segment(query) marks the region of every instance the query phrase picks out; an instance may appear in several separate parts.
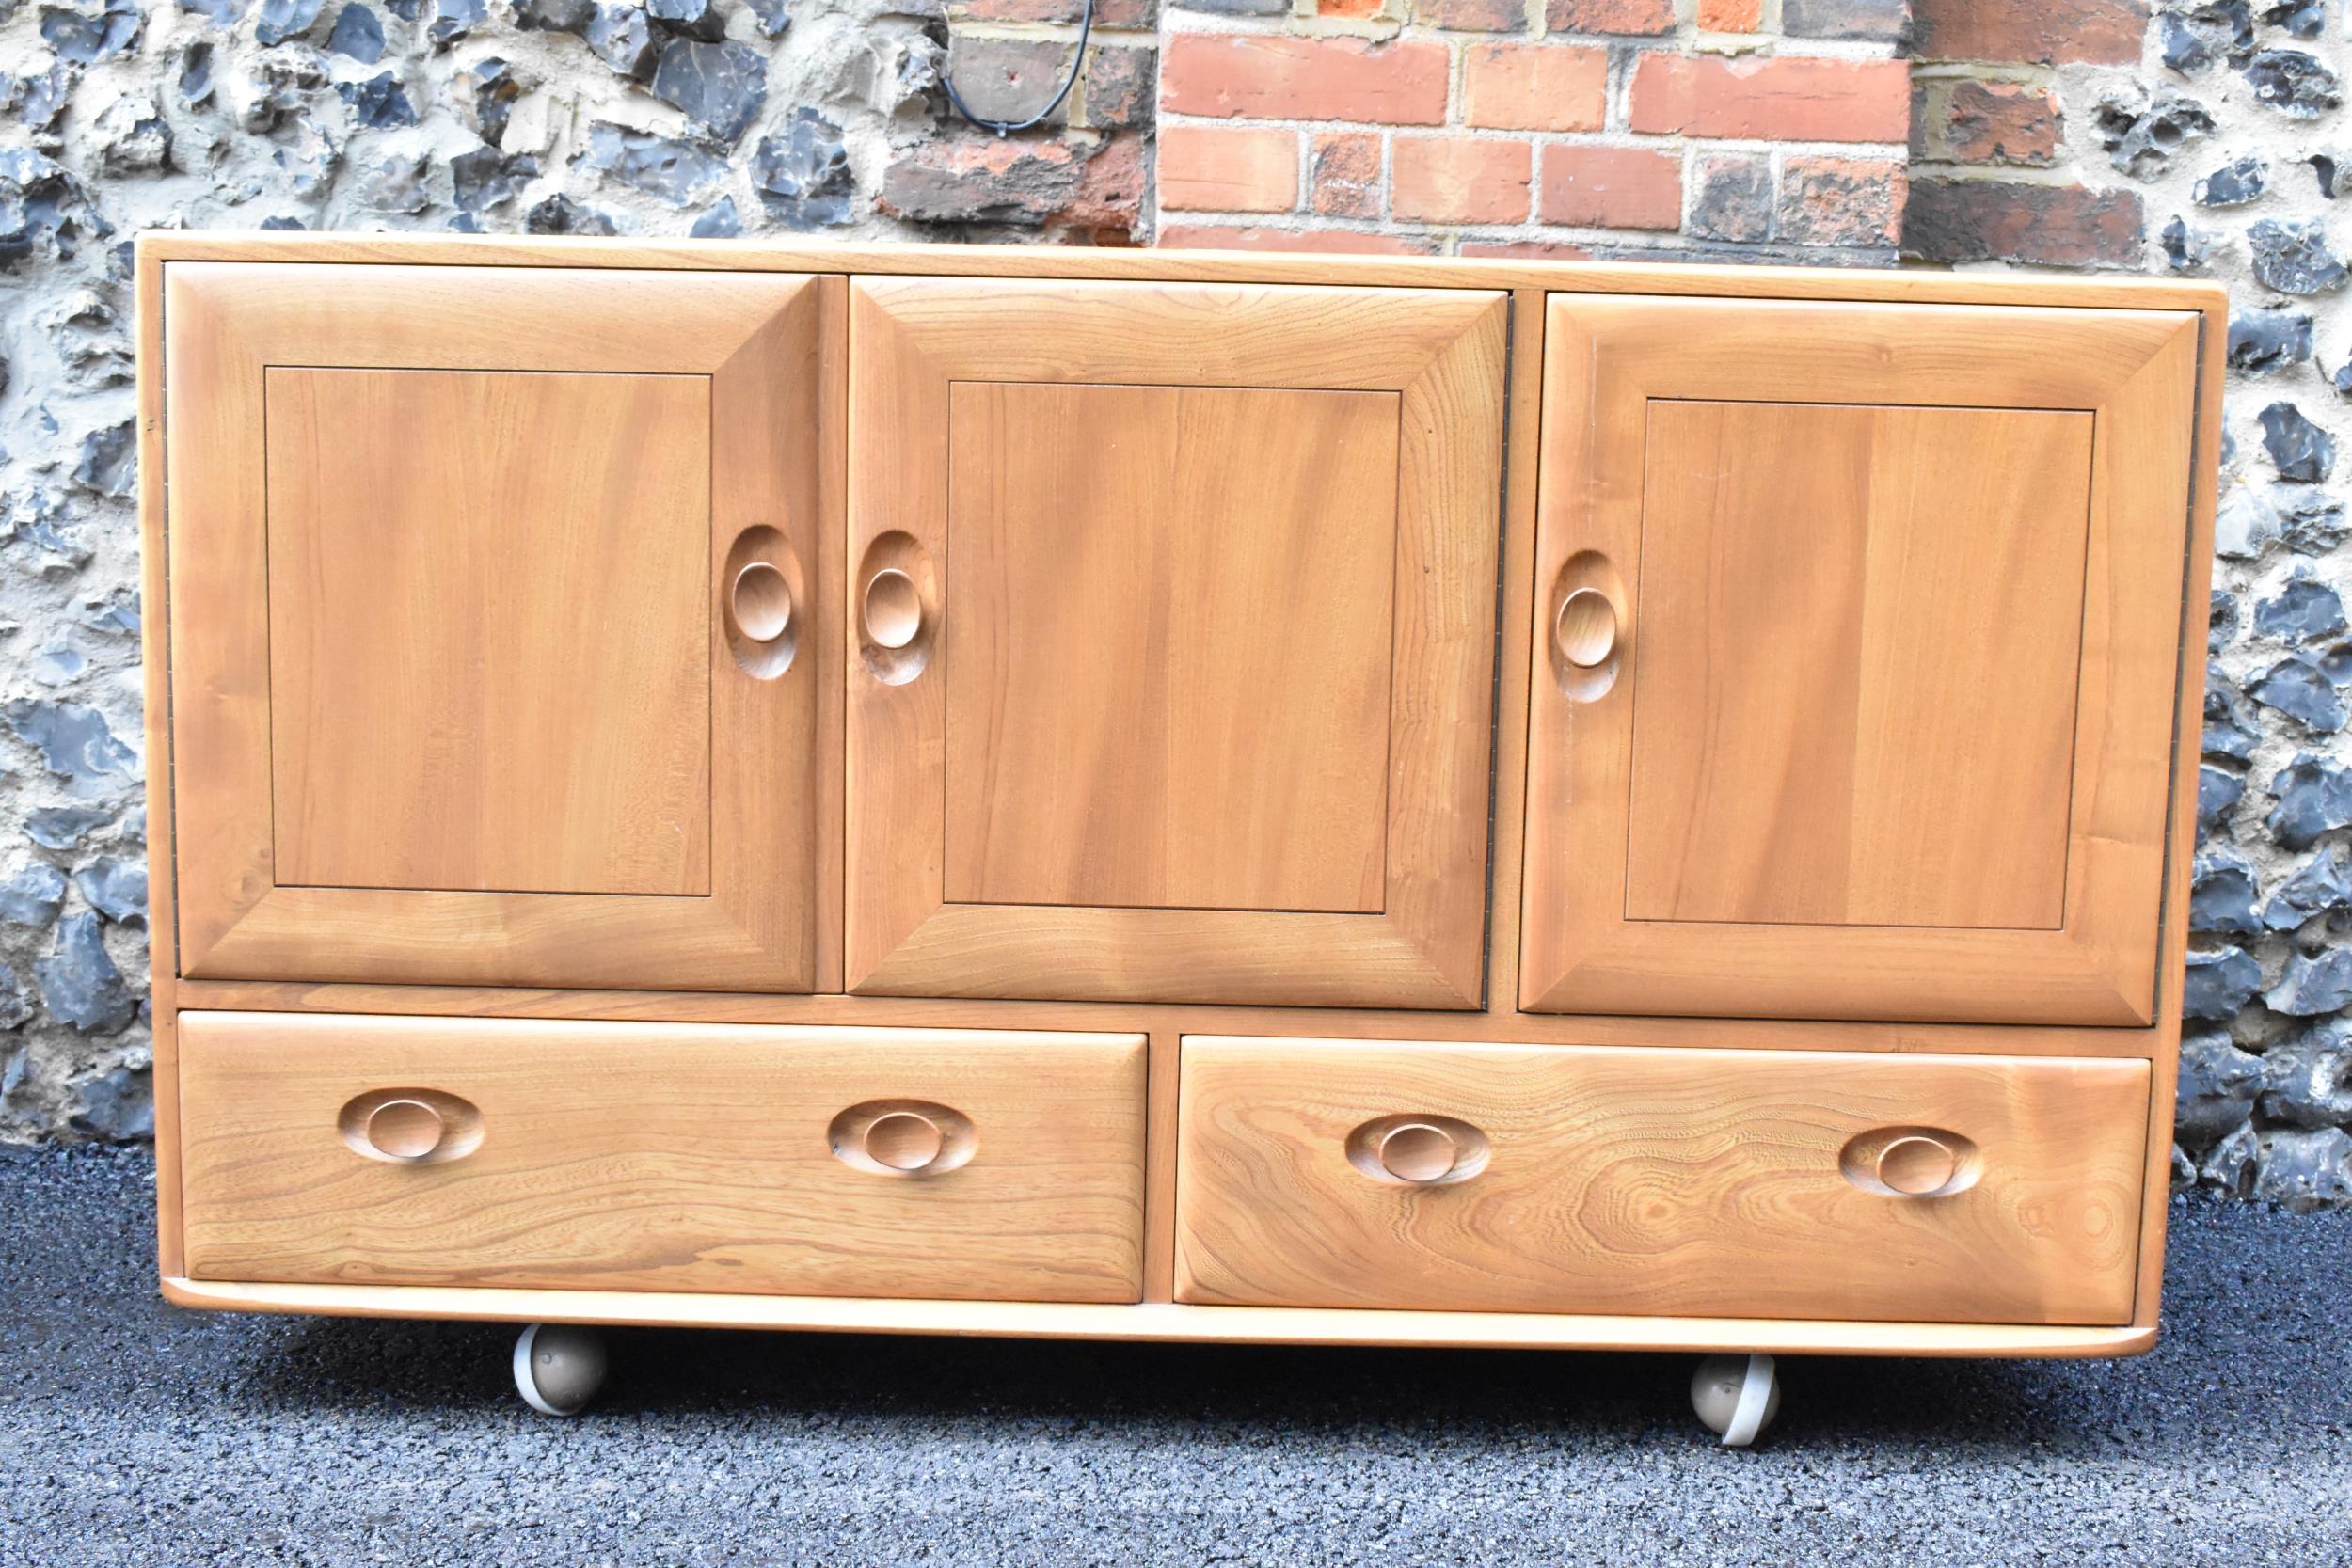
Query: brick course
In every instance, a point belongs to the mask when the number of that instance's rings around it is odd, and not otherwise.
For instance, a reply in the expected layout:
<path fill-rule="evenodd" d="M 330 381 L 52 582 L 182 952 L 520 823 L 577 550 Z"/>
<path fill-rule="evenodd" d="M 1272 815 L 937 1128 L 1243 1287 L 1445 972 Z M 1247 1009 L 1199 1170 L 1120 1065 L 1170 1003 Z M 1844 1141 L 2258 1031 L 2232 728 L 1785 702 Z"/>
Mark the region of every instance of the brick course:
<path fill-rule="evenodd" d="M 1188 125 L 1167 128 L 1158 138 L 1157 175 L 1160 204 L 1165 210 L 1241 213 L 1280 213 L 1295 208 L 1299 192 L 1299 136 L 1288 130 L 1213 128 Z"/>
<path fill-rule="evenodd" d="M 1317 134 L 1313 139 L 1311 170 L 1312 212 L 1325 215 L 1343 217 L 1375 217 L 1381 212 L 1383 186 L 1383 143 L 1378 134 L 1336 132 Z"/>
<path fill-rule="evenodd" d="M 1569 132 L 1600 130 L 1606 123 L 1609 60 L 1606 49 L 1544 44 L 1494 43 L 1473 46 L 1463 53 L 1463 119 L 1469 125 L 1515 130 Z"/>
<path fill-rule="evenodd" d="M 1644 55 L 1634 73 L 1630 92 L 1629 128 L 1637 132 L 1682 134 L 1711 138 L 1895 143 L 1908 140 L 1910 73 L 1904 62 L 1785 57 L 1737 60 L 1655 53 Z"/>
<path fill-rule="evenodd" d="M 2101 189 L 2085 183 L 2081 167 L 2069 166 L 2056 67 L 2085 64 L 2118 65 L 2140 60 L 2150 15 L 2142 0 L 1915 0 L 1913 18 L 1918 51 L 1926 60 L 1915 86 L 1910 150 L 1914 163 L 1900 229 L 1902 250 L 1922 260 L 1955 262 L 2004 260 L 2070 266 L 2138 267 L 2146 248 L 2141 199 L 2129 189 Z M 2047 171 L 2020 179 L 2017 170 Z"/>
<path fill-rule="evenodd" d="M 1636 148 L 1562 146 L 1545 150 L 1540 192 L 1540 217 L 1545 223 L 1592 229 L 1676 230 L 1682 222 L 1682 163 L 1670 153 Z"/>
<path fill-rule="evenodd" d="M 1916 54 L 1925 59 L 2003 61 L 2042 64 L 2137 64 L 2146 34 L 2150 12 L 2142 0 L 1915 0 L 1913 8 Z"/>
<path fill-rule="evenodd" d="M 1915 105 L 1915 155 L 1956 163 L 2042 166 L 2056 161 L 2061 118 L 2054 92 L 2042 84 L 1963 79 L 1931 86 Z"/>
<path fill-rule="evenodd" d="M 1460 137 L 1398 136 L 1392 149 L 1391 202 L 1393 215 L 1401 220 L 1489 225 L 1523 223 L 1529 214 L 1532 146 L 1524 141 Z"/>
<path fill-rule="evenodd" d="M 2134 192 L 2092 192 L 2078 186 L 1969 180 L 1915 179 L 1911 183 L 1902 234 L 1905 250 L 1944 261 L 2010 260 L 2074 266 L 2137 267 L 2143 248 L 2141 202 Z"/>
<path fill-rule="evenodd" d="M 1417 21 L 1438 29 L 1502 34 L 1526 32 L 1529 26 L 1528 8 L 1523 0 L 1415 0 L 1414 14 Z"/>
<path fill-rule="evenodd" d="M 1672 33 L 1676 27 L 1676 14 L 1673 0 L 1549 0 L 1546 10 L 1548 31 L 1555 33 L 1619 34 L 1632 36 L 1660 36 Z"/>
<path fill-rule="evenodd" d="M 1443 44 L 1415 41 L 1379 45 L 1350 38 L 1307 38 L 1257 34 L 1219 35 L 1186 33 L 1169 38 L 1161 74 L 1161 109 L 1186 115 L 1324 120 L 1398 125 L 1436 125 L 1444 123 L 1451 67 L 1450 53 Z"/>
<path fill-rule="evenodd" d="M 1891 261 L 1899 234 L 1911 122 L 1911 70 L 1898 53 L 1910 18 L 1902 0 L 1170 0 L 1160 61 L 1161 245 L 1231 243 L 1361 248 L 1397 239 L 1437 253 L 1556 256 L 1735 246 L 1792 258 L 1834 250 Z M 1302 182 L 1269 172 L 1292 135 L 1308 137 Z M 1212 125 L 1279 138 L 1220 142 L 1187 134 Z"/>

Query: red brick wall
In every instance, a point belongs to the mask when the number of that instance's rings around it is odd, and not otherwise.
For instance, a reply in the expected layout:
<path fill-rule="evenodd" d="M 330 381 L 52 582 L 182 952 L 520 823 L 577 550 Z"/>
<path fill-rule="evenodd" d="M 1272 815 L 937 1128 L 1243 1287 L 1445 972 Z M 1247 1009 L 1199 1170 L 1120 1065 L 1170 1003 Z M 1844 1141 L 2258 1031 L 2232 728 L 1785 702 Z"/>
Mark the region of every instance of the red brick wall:
<path fill-rule="evenodd" d="M 2138 268 L 2144 256 L 2142 202 L 2134 191 L 2088 189 L 2077 178 L 2064 146 L 2056 74 L 2062 66 L 2138 67 L 2150 18 L 2145 0 L 1913 0 L 1915 40 L 1911 184 L 1902 248 L 1921 260 L 1955 262 L 2001 260 L 2054 264 Z"/>
<path fill-rule="evenodd" d="M 1664 248 L 1823 260 L 1892 260 L 1903 209 L 1911 84 L 1899 46 L 1907 17 L 1899 0 L 1168 0 L 1161 39 L 1155 198 L 1158 241 L 1164 245 L 1573 257 Z"/>

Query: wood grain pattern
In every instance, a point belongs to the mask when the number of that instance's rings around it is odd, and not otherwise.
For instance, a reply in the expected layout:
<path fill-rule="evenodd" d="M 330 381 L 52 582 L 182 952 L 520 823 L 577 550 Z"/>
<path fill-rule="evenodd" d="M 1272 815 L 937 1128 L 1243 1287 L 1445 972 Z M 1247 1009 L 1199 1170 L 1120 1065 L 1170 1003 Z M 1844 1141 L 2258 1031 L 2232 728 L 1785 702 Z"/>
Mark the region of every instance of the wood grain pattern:
<path fill-rule="evenodd" d="M 2147 1158 L 2147 1199 L 2141 1217 L 2140 1260 L 2135 1323 L 2154 1331 L 2160 1307 L 2185 968 L 2200 778 L 2210 590 L 2215 573 L 2214 543 L 2223 419 L 2229 314 L 2226 297 L 2201 300 L 2189 532 L 2178 646 L 2170 812 L 2159 952 Z"/>
<path fill-rule="evenodd" d="M 893 1300 L 609 1291 L 227 1283 L 167 1276 L 161 1282 L 165 1298 L 182 1307 L 246 1312 L 327 1314 L 362 1318 L 578 1323 L 638 1326 L 1068 1338 L 1132 1342 L 1198 1341 L 1315 1346 L 1358 1345 L 1936 1357 L 2100 1358 L 2140 1354 L 2155 1343 L 2154 1328 L 1872 1323 L 1631 1316 Z"/>
<path fill-rule="evenodd" d="M 1636 669 L 1625 909 L 1629 920 L 2055 928 L 2062 922 L 2092 420 L 2086 413 L 1653 400 L 1649 409 L 1639 598 L 1646 652 Z"/>
<path fill-rule="evenodd" d="M 1383 907 L 1399 398 L 1389 392 L 961 383 L 952 388 L 946 681 L 945 902 L 1375 912 Z"/>
<path fill-rule="evenodd" d="M 1145 1043 L 1140 1036 L 844 1031 L 183 1014 L 187 1266 L 192 1278 L 1132 1303 L 1140 1292 Z M 479 1108 L 482 1142 L 461 1159 L 408 1165 L 356 1156 L 338 1133 L 338 1114 L 356 1096 L 381 1089 L 437 1090 Z M 967 1163 L 933 1177 L 859 1169 L 828 1147 L 832 1118 L 866 1101 L 933 1101 L 967 1118 L 977 1143 Z"/>
<path fill-rule="evenodd" d="M 270 264 L 173 264 L 167 269 L 168 540 L 172 562 L 171 661 L 183 974 L 215 977 L 807 989 L 816 980 L 818 932 L 833 895 L 816 887 L 824 768 L 814 738 L 821 687 L 837 676 L 837 597 L 821 596 L 808 657 L 773 680 L 747 677 L 725 644 L 717 565 L 747 528 L 776 528 L 814 571 L 824 505 L 818 289 L 810 279 L 489 268 L 326 267 L 293 277 Z M 265 367 L 707 377 L 709 502 L 697 553 L 709 564 L 670 611 L 710 628 L 700 658 L 708 693 L 708 895 L 562 894 L 290 884 L 278 869 L 269 746 L 278 710 L 271 686 L 267 475 L 263 451 Z M 588 433 L 534 428 L 516 436 L 563 447 L 592 471 L 610 455 L 565 446 Z M 649 584 L 604 584 L 597 592 L 644 591 Z"/>
<path fill-rule="evenodd" d="M 1275 1027 L 1308 1037 L 1392 1038 L 1404 1035 L 1429 1040 L 1921 1054 L 2049 1055 L 2147 1060 L 2159 1047 L 2159 1030 L 2081 1025 L 2046 1027 L 1903 1022 L 1430 1011 L 1290 1007 L 1272 1013 L 1252 1007 L 1021 1000 L 986 1002 L 954 999 L 622 990 L 556 990 L 499 987 L 440 987 L 187 980 L 180 983 L 183 1006 L 212 1009 L 421 1016 L 850 1025 L 882 1027 L 957 1027 L 983 1019 L 1017 1028 L 1241 1034 Z"/>
<path fill-rule="evenodd" d="M 175 838 L 171 792 L 170 667 L 167 655 L 169 568 L 166 523 L 166 373 L 162 267 L 144 237 L 135 247 L 134 277 L 136 341 L 135 388 L 138 424 L 141 639 L 149 886 L 150 994 L 152 1036 L 151 1077 L 154 1108 L 157 1242 L 160 1272 L 167 1276 L 184 1270 L 181 1241 L 176 1025 L 180 964 L 175 888 Z"/>
<path fill-rule="evenodd" d="M 709 383 L 706 377 L 270 369 L 265 373 L 275 874 L 282 885 L 707 895 L 710 885 L 709 529 Z"/>
<path fill-rule="evenodd" d="M 1536 430 L 1545 294 L 1670 296 L 2195 311 L 2204 318 L 2189 539 L 2175 654 L 2172 843 L 2188 845 L 2201 679 L 2201 615 L 2211 532 L 2224 305 L 2217 287 L 2161 279 L 1951 277 L 1766 269 L 992 250 L 979 247 L 860 247 L 341 235 L 162 234 L 140 239 L 142 517 L 147 535 L 150 823 L 154 866 L 159 1235 L 167 1295 L 191 1305 L 240 1309 L 784 1327 L 1350 1343 L 1514 1344 L 1941 1354 L 2117 1354 L 2146 1349 L 2155 1334 L 2188 853 L 2169 856 L 2153 1027 L 1575 1015 L 1408 1013 L 1295 1008 L 1271 1017 L 1246 1007 L 774 995 L 738 991 L 548 990 L 544 980 L 486 986 L 496 965 L 440 986 L 336 980 L 314 970 L 286 980 L 175 977 L 173 829 L 165 516 L 165 264 L 212 261 L 504 272 L 520 285 L 592 273 L 660 272 L 675 280 L 774 284 L 755 273 L 822 272 L 809 355 L 828 407 L 805 471 L 834 477 L 816 562 L 845 559 L 840 519 L 850 273 L 938 276 L 1020 273 L 1038 277 L 1518 290 L 1511 422 Z M 1735 1049 L 1751 1055 L 1829 1050 L 1887 1054 L 1973 1053 L 2153 1059 L 2134 1327 L 2103 1328 L 1551 1314 L 1005 1304 L 793 1296 L 204 1282 L 178 1272 L 174 1005 L 452 1015 L 778 1022 L 863 1029 L 961 1025 L 1247 1034 L 1278 1022 L 1301 1033 Z M 1543 764 L 1542 742 L 1512 721 L 1498 740 L 1493 984 L 1498 997 L 1517 996 L 1523 858 L 1531 885 L 1539 869 L 1521 850 L 1518 800 Z M 1536 441 L 1513 442 L 1504 538 L 1503 646 L 1536 647 Z M 1549 676 L 1511 657 L 1502 674 L 1501 712 L 1516 716 Z M 817 920 L 818 984 L 839 982 L 839 920 Z M 1152 1135 L 1154 1194 L 1175 1171 L 1172 1117 Z M 836 839 L 819 839 L 827 863 L 816 898 L 838 906 L 843 870 Z M 813 578 L 830 628 L 840 628 L 841 573 L 820 570 Z M 845 806 L 838 773 L 819 773 L 819 822 L 839 823 Z M 841 736 L 840 678 L 818 684 L 831 736 Z M 829 628 L 811 649 L 837 671 L 843 634 Z M 1151 1224 L 1157 1236 L 1174 1216 L 1155 1196 Z M 608 969 L 592 984 L 640 984 Z M 1531 911 L 1529 968 L 1540 968 Z M 585 340 L 561 321 L 549 335 Z"/>
<path fill-rule="evenodd" d="M 1538 290 L 1524 287 L 1513 294 L 1511 368 L 1500 602 L 1498 694 L 1491 832 L 1487 1016 L 1518 1019 L 1519 994 L 1522 849 L 1527 782 L 1528 712 L 1532 669 L 1515 651 L 1530 646 L 1534 596 L 1527 586 L 1533 579 L 1537 489 L 1546 296 Z M 1210 1028 L 1201 1032 L 1232 1033 L 1248 1029 Z M 1302 1033 L 1327 1033 L 1313 1025 L 1304 1025 Z"/>
<path fill-rule="evenodd" d="M 2212 309 L 2225 293 L 2217 284 L 2158 277 L 2010 273 L 1951 274 L 1796 266 L 1707 266 L 1675 262 L 1564 262 L 1451 258 L 1428 259 L 1046 246 L 1015 247 L 889 243 L 861 245 L 789 241 L 698 241 L 675 239 L 156 230 L 139 241 L 159 261 L 273 261 L 326 263 L 647 269 L 701 272 L 966 277 L 1018 276 L 1041 278 L 1547 290 L 1581 293 L 1950 303 L 2197 310 Z"/>
<path fill-rule="evenodd" d="M 1191 1037 L 1184 1040 L 1179 1154 L 1177 1299 L 1195 1304 L 2115 1324 L 2131 1317 L 2148 1069 L 2137 1063 L 1674 1053 Z M 1866 1191 L 1840 1172 L 1841 1149 L 1875 1129 L 1933 1127 L 1974 1142 L 1982 1164 L 1964 1190 L 1920 1200 Z M 1351 1132 L 1392 1116 L 1454 1117 L 1482 1132 L 1491 1148 L 1485 1168 L 1465 1180 L 1427 1185 L 1372 1179 L 1347 1157 Z"/>
<path fill-rule="evenodd" d="M 815 554 L 804 562 L 815 611 L 803 628 L 803 650 L 816 683 L 816 739 L 807 767 L 816 778 L 816 885 L 813 903 L 815 992 L 838 993 L 843 988 L 845 869 L 843 837 L 846 694 L 839 629 L 847 623 L 846 584 L 832 565 L 845 559 L 848 463 L 849 296 L 847 279 L 833 276 L 814 280 L 817 312 L 814 331 L 795 341 L 816 387 L 816 420 L 798 450 L 811 464 L 816 506 Z M 778 417 L 792 420 L 791 404 L 787 401 Z"/>
<path fill-rule="evenodd" d="M 1144 1302 L 1165 1303 L 1172 1299 L 1174 1236 L 1173 1196 L 1175 1184 L 1181 1037 L 1174 1033 L 1156 1032 L 1150 1036 L 1147 1081 L 1146 1207 L 1143 1234 Z"/>
<path fill-rule="evenodd" d="M 1397 522 L 1382 902 L 1379 914 L 952 902 L 946 895 L 947 686 L 935 665 L 873 664 L 852 635 L 847 758 L 849 899 L 846 981 L 865 993 L 1465 1007 L 1481 1000 L 1504 312 L 1500 296 L 1471 293 L 858 278 L 852 285 L 850 567 L 854 586 L 883 559 L 949 575 L 951 404 L 958 381 L 1398 393 L 1400 446 L 1393 476 Z M 935 607 L 951 627 L 962 615 L 1011 618 L 1020 609 L 950 601 Z M 1170 857 L 1206 849 L 1172 844 Z"/>
<path fill-rule="evenodd" d="M 2186 518 L 2197 318 L 2171 312 L 1556 297 L 1549 307 L 1524 849 L 1520 1004 L 1528 1009 L 2142 1025 L 2152 1019 Z M 2062 925 L 2058 929 L 1628 919 L 1636 694 L 1656 635 L 1639 600 L 1659 585 L 1644 563 L 1648 430 L 1656 400 L 2090 410 L 2092 421 L 2080 658 L 2075 671 Z M 1624 600 L 1612 682 L 1574 692 L 1554 674 L 1543 641 L 1558 594 L 1597 569 Z M 2048 767 L 2014 739 L 1928 712 L 1907 720 L 1922 752 L 2040 775 Z M 1749 454 L 1767 479 L 1801 489 L 1809 450 Z M 1978 656 L 1979 640 L 1952 626 L 1931 657 L 1962 667 Z M 1887 643 L 1889 657 L 1930 658 L 1916 638 Z"/>

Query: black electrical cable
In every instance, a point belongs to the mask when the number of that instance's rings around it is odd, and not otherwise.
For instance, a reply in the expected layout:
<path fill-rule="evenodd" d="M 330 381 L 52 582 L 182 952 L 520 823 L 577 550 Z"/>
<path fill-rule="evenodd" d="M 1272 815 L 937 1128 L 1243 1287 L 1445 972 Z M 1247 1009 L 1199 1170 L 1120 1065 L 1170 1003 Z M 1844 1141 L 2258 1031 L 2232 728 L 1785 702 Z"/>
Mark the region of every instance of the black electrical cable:
<path fill-rule="evenodd" d="M 1012 132 L 1028 129 L 1041 123 L 1059 106 L 1073 88 L 1084 67 L 1085 54 L 1090 29 L 1094 0 L 1084 0 L 1079 34 L 1069 71 L 1052 98 L 1034 116 L 1017 122 L 987 119 L 974 114 L 957 91 L 949 71 L 943 69 L 940 80 L 950 103 L 968 121 L 983 129 L 992 131 L 1001 137 Z"/>

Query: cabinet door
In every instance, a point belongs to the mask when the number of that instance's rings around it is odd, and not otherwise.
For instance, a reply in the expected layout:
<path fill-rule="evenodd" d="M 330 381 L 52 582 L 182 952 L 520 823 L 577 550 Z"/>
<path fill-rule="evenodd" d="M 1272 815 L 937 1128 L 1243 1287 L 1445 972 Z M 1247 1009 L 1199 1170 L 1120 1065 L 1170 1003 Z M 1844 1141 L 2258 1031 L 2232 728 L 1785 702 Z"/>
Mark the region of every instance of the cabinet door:
<path fill-rule="evenodd" d="M 183 973 L 199 977 L 776 990 L 810 990 L 818 975 L 819 705 L 836 643 L 816 589 L 820 515 L 839 493 L 820 439 L 822 326 L 839 328 L 843 285 L 792 277 L 516 268 L 172 263 L 166 277 L 170 655 Z"/>
<path fill-rule="evenodd" d="M 907 278 L 852 284 L 846 962 L 850 989 L 871 993 L 1474 1006 L 1482 983 L 1505 299 L 1490 292 Z"/>
<path fill-rule="evenodd" d="M 1531 1010 L 2134 1024 L 2151 1021 L 2183 597 L 2198 332 L 2194 314 L 2050 309 L 1555 297 L 1549 309 L 1531 723 L 1521 1004 Z"/>

